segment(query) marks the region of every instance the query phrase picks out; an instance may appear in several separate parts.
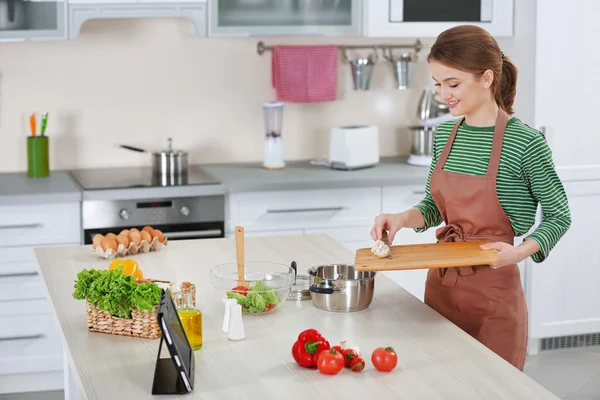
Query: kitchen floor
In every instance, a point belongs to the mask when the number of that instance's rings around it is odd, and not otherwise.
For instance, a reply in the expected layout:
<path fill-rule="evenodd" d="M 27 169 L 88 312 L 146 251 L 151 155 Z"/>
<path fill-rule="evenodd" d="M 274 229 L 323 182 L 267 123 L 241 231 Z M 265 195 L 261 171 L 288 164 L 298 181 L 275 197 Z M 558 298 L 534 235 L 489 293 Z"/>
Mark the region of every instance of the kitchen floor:
<path fill-rule="evenodd" d="M 528 358 L 524 372 L 563 400 L 600 400 L 600 346 L 594 347 L 547 351 Z M 63 399 L 63 391 L 34 394 L 0 395 L 0 400 L 56 400 Z"/>

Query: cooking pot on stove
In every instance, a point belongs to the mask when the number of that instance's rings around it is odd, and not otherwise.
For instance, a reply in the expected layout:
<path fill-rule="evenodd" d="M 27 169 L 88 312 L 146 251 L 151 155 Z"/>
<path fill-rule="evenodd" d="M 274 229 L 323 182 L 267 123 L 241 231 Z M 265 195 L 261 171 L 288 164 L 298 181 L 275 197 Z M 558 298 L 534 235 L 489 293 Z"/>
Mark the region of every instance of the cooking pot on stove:
<path fill-rule="evenodd" d="M 160 182 L 164 185 L 184 184 L 187 180 L 188 164 L 188 153 L 181 150 L 176 150 L 172 148 L 172 139 L 168 137 L 168 149 L 156 151 L 152 151 L 133 146 L 120 144 L 118 147 L 137 152 L 152 154 L 152 161 L 153 181 Z"/>
<path fill-rule="evenodd" d="M 354 266 L 343 264 L 329 264 L 331 265 L 314 266 L 308 270 L 309 282 L 312 302 L 316 308 L 326 311 L 341 312 L 352 312 L 365 310 L 369 307 L 372 301 L 374 292 L 374 284 L 376 272 L 372 271 L 362 272 L 355 271 Z"/>
<path fill-rule="evenodd" d="M 0 30 L 13 30 L 22 29 L 26 23 L 26 6 L 24 0 L 0 0 Z"/>

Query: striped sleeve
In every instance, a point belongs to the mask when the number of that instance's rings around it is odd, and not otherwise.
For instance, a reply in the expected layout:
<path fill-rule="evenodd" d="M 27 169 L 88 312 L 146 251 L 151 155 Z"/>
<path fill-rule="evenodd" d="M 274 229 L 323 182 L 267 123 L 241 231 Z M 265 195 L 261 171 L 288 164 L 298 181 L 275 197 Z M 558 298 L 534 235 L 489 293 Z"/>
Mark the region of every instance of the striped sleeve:
<path fill-rule="evenodd" d="M 434 135 L 433 144 L 433 155 L 431 164 L 426 182 L 425 195 L 423 199 L 417 205 L 413 206 L 420 211 L 424 218 L 425 224 L 423 228 L 415 228 L 414 231 L 420 233 L 424 232 L 430 228 L 441 224 L 443 220 L 441 215 L 435 203 L 434 202 L 430 192 L 430 181 L 437 162 L 437 158 L 435 148 L 435 137 Z"/>
<path fill-rule="evenodd" d="M 542 215 L 541 223 L 527 239 L 535 240 L 540 245 L 540 251 L 531 256 L 533 261 L 538 263 L 543 261 L 548 257 L 549 253 L 571 226 L 571 216 L 567 197 L 562 183 L 555 170 L 551 151 L 544 137 L 537 134 L 524 151 L 522 160 L 523 176 L 528 183 L 533 196 L 541 203 Z"/>

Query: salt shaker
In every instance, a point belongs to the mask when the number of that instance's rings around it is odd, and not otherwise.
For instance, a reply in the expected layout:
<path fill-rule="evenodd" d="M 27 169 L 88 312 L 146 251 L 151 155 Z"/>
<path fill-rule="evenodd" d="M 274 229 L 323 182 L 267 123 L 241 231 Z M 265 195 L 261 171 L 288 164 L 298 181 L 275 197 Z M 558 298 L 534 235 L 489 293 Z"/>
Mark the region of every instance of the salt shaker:
<path fill-rule="evenodd" d="M 227 335 L 228 340 L 241 340 L 245 338 L 245 333 L 243 324 L 242 313 L 242 309 L 241 305 L 236 303 L 234 304 L 228 304 L 230 311 L 230 317 Z"/>
<path fill-rule="evenodd" d="M 225 305 L 225 310 L 222 329 L 223 333 L 227 333 L 229 329 L 230 322 L 231 316 L 231 305 L 236 304 L 238 300 L 234 299 L 230 299 L 226 298 L 223 301 Z"/>

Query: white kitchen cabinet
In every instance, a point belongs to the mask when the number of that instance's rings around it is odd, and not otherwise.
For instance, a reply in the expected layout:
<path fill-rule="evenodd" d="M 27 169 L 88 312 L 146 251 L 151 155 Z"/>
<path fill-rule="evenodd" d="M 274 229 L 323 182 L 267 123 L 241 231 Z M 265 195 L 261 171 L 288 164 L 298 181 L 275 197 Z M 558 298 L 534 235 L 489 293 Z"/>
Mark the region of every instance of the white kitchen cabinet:
<path fill-rule="evenodd" d="M 481 26 L 496 37 L 513 36 L 514 0 L 485 0 L 475 1 L 475 6 L 462 1 L 462 10 L 460 4 L 443 0 L 438 0 L 438 4 L 431 6 L 432 2 L 425 2 L 421 0 L 397 0 L 381 1 L 372 0 L 364 2 L 363 32 L 366 37 L 426 37 L 435 38 L 443 31 L 457 25 L 470 24 Z M 444 7 L 449 7 L 445 11 Z"/>
<path fill-rule="evenodd" d="M 535 84 L 535 124 L 537 128 L 544 128 L 547 140 L 553 152 L 554 159 L 563 180 L 600 179 L 600 162 L 597 155 L 600 144 L 596 119 L 597 89 L 600 85 L 600 76 L 597 72 L 597 66 L 600 62 L 600 48 L 594 40 L 600 36 L 600 25 L 597 20 L 600 10 L 600 2 L 596 0 L 583 0 L 566 3 L 561 0 L 545 0 L 537 2 Z M 561 54 L 578 54 L 582 57 L 556 57 Z M 548 82 L 561 82 L 554 86 Z M 556 99 L 569 99 L 564 101 Z"/>
<path fill-rule="evenodd" d="M 600 265 L 600 254 L 594 229 L 600 224 L 600 215 L 597 208 L 600 203 L 600 180 L 591 182 L 566 182 L 565 187 L 568 196 L 572 214 L 572 226 L 551 252 L 548 258 L 540 264 L 531 264 L 528 270 L 528 299 L 530 318 L 530 336 L 535 339 L 600 332 L 600 280 L 598 272 Z"/>
<path fill-rule="evenodd" d="M 315 190 L 291 190 L 264 192 L 237 193 L 228 196 L 228 204 L 226 228 L 226 232 L 232 232 L 236 225 L 242 225 L 246 232 L 271 231 L 281 231 L 297 229 L 370 226 L 381 209 L 381 188 L 366 188 L 323 189 Z"/>
<path fill-rule="evenodd" d="M 305 234 L 326 234 L 341 244 L 354 254 L 359 248 L 371 248 L 374 242 L 370 236 L 370 232 L 372 228 L 372 224 L 363 226 L 351 227 L 313 228 L 305 229 Z"/>
<path fill-rule="evenodd" d="M 362 0 L 328 0 L 322 1 L 294 0 L 209 0 L 209 36 L 259 36 L 270 35 L 285 36 L 330 35 L 334 36 L 347 35 L 360 35 L 362 31 Z"/>
<path fill-rule="evenodd" d="M 201 37 L 207 37 L 207 7 L 206 0 L 193 1 L 189 0 L 177 1 L 166 0 L 160 1 L 144 0 L 117 2 L 78 0 L 70 0 L 68 8 L 68 21 L 69 39 L 76 39 L 80 34 L 81 29 L 85 22 L 94 19 L 123 19 L 146 18 L 188 18 L 193 24 L 197 35 Z"/>
<path fill-rule="evenodd" d="M 67 10 L 67 5 L 66 1 L 43 0 L 33 1 L 15 0 L 13 12 L 7 9 L 4 10 L 0 16 L 5 19 L 0 24 L 2 26 L 0 30 L 0 42 L 14 42 L 34 40 L 64 40 L 67 36 L 66 18 Z M 8 8 L 6 1 L 2 6 Z"/>
<path fill-rule="evenodd" d="M 35 247 L 80 245 L 81 241 L 81 224 L 80 203 L 70 203 L 0 206 L 0 394 L 35 391 L 59 390 L 63 388 L 63 359 L 62 336 L 56 322 L 39 269 L 34 252 Z"/>
<path fill-rule="evenodd" d="M 304 230 L 300 229 L 288 229 L 290 230 L 266 231 L 244 231 L 244 236 L 248 237 L 271 236 L 280 236 L 301 235 L 305 234 Z M 226 238 L 234 238 L 236 234 L 232 231 L 230 232 L 226 232 L 225 235 Z"/>
<path fill-rule="evenodd" d="M 598 291 L 600 284 L 597 271 L 600 264 L 599 254 L 593 230 L 599 220 L 597 208 L 600 203 L 600 163 L 597 156 L 597 150 L 600 146 L 600 137 L 596 131 L 596 88 L 600 86 L 600 77 L 596 72 L 596 66 L 600 61 L 600 48 L 592 41 L 600 35 L 600 27 L 595 16 L 600 13 L 600 2 L 593 0 L 584 0 L 567 3 L 557 0 L 543 0 L 536 3 L 535 121 L 535 127 L 544 131 L 558 172 L 567 190 L 572 216 L 572 227 L 553 250 L 547 260 L 540 264 L 527 262 L 526 284 L 529 310 L 530 340 L 530 353 L 535 353 L 544 342 L 553 344 L 554 338 L 575 335 L 575 340 L 560 342 L 567 347 L 569 343 L 577 343 L 589 333 L 600 334 L 600 314 L 597 306 L 600 302 Z M 580 54 L 584 57 L 561 57 L 557 62 L 557 54 Z M 557 25 L 569 29 L 556 29 Z M 559 85 L 548 84 L 560 81 Z"/>

